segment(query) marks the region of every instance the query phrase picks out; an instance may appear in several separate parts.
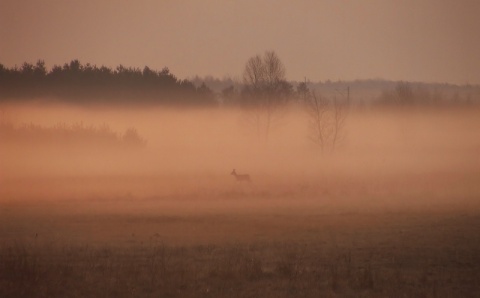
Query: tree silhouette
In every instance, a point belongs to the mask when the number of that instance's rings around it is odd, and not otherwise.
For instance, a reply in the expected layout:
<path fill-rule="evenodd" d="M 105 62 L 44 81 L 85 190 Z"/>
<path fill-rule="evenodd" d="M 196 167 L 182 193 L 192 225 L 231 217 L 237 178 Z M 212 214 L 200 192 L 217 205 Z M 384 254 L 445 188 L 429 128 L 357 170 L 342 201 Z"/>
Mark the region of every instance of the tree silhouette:
<path fill-rule="evenodd" d="M 285 107 L 293 92 L 293 86 L 285 80 L 285 67 L 275 52 L 271 51 L 266 51 L 263 56 L 257 55 L 250 58 L 246 63 L 243 75 L 244 86 L 242 90 L 241 102 L 241 106 L 247 108 L 250 113 L 250 121 L 256 129 L 258 136 L 268 139 L 273 123 L 279 120 L 282 114 L 282 108 Z"/>
<path fill-rule="evenodd" d="M 73 60 L 61 66 L 55 64 L 49 72 L 43 60 L 39 60 L 35 65 L 26 62 L 19 68 L 15 67 L 10 69 L 0 64 L 0 101 L 11 101 L 47 97 L 79 104 L 90 104 L 94 103 L 107 104 L 131 104 L 192 105 L 196 106 L 215 105 L 216 101 L 213 93 L 205 84 L 197 88 L 189 81 L 177 79 L 167 68 L 157 71 L 146 66 L 142 69 L 127 67 L 120 65 L 114 69 L 104 66 L 99 67 L 88 63 L 84 65 L 78 60 Z"/>
<path fill-rule="evenodd" d="M 349 100 L 338 100 L 335 96 L 331 102 L 326 97 L 319 95 L 318 97 L 315 92 L 309 92 L 305 98 L 304 104 L 309 118 L 309 139 L 319 148 L 321 153 L 328 151 L 333 152 L 336 148 L 344 136 L 343 130 L 348 111 Z"/>

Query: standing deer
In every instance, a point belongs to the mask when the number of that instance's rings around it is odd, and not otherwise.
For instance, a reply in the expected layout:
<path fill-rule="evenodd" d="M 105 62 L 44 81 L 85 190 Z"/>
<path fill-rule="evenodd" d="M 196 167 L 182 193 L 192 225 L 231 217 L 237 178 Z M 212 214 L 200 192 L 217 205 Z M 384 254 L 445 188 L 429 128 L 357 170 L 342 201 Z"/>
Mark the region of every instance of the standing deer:
<path fill-rule="evenodd" d="M 250 175 L 248 174 L 237 174 L 234 168 L 233 171 L 231 173 L 235 178 L 237 182 L 251 182 Z"/>

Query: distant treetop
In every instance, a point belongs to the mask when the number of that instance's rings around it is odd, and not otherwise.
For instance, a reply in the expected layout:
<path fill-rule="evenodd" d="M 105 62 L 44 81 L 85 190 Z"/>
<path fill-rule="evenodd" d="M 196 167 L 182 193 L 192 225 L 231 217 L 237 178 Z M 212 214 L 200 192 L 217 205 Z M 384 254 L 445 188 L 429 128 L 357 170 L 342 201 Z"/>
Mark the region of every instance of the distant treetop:
<path fill-rule="evenodd" d="M 213 93 L 207 86 L 203 85 L 197 88 L 191 81 L 177 79 L 166 66 L 160 72 L 145 66 L 143 70 L 137 68 L 127 67 L 120 65 L 114 69 L 104 66 L 99 67 L 89 63 L 83 64 L 78 60 L 74 60 L 61 66 L 55 65 L 48 71 L 43 60 L 38 60 L 35 65 L 26 62 L 20 67 L 7 68 L 0 63 L 0 102 L 11 101 L 23 101 L 31 99 L 40 99 L 44 98 L 81 104 L 85 103 L 92 104 L 155 104 L 179 106 L 209 106 L 217 104 Z"/>

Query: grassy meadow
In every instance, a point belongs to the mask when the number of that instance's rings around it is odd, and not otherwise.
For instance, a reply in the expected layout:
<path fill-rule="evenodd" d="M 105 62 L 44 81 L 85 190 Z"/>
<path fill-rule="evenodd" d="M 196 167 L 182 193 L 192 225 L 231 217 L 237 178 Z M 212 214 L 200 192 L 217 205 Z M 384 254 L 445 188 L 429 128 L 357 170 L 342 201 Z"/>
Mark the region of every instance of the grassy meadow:
<path fill-rule="evenodd" d="M 112 131 L 123 131 L 132 125 L 127 119 L 134 119 L 139 136 L 146 139 L 146 146 L 114 152 L 111 146 L 97 148 L 55 144 L 29 146 L 11 141 L 0 149 L 0 297 L 480 297 L 480 143 L 476 135 L 480 124 L 477 111 L 390 114 L 362 111 L 349 115 L 344 143 L 335 153 L 319 155 L 307 144 L 302 122 L 287 117 L 267 145 L 256 143 L 242 124 L 242 118 L 202 111 L 187 115 L 153 114 L 102 114 L 96 118 L 63 111 L 53 116 L 19 109 L 15 114 L 47 127 L 46 119 L 78 121 L 75 116 L 95 124 L 107 117 Z M 252 183 L 238 183 L 230 173 L 232 169 L 252 175 Z"/>

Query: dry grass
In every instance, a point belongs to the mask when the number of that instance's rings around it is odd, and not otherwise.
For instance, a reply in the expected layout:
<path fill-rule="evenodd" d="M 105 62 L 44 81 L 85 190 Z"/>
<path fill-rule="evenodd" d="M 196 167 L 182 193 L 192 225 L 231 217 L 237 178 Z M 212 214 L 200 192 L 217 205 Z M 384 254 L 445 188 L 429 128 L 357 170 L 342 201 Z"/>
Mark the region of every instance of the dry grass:
<path fill-rule="evenodd" d="M 132 111 L 108 116 L 100 111 L 85 111 L 79 114 L 66 110 L 27 110 L 24 118 L 37 120 L 50 111 L 48 119 L 84 117 L 90 123 L 98 123 L 95 117 L 119 127 L 128 127 L 134 122 L 150 141 L 139 154 L 116 154 L 109 150 L 95 150 L 95 154 L 85 154 L 82 146 L 64 152 L 41 150 L 36 146 L 0 147 L 0 297 L 326 297 L 480 297 L 480 170 L 478 130 L 480 126 L 478 110 L 460 111 L 357 112 L 351 114 L 346 127 L 348 135 L 343 148 L 334 154 L 321 156 L 307 147 L 302 115 L 292 114 L 289 124 L 273 133 L 270 144 L 260 144 L 244 130 L 235 111 L 196 111 L 181 113 L 173 111 Z M 252 183 L 236 183 L 230 173 L 233 168 L 252 176 Z"/>
<path fill-rule="evenodd" d="M 477 297 L 480 293 L 480 232 L 480 211 L 441 203 L 425 208 L 421 206 L 406 209 L 400 205 L 381 210 L 371 207 L 347 207 L 324 200 L 297 199 L 296 204 L 286 198 L 264 196 L 264 203 L 247 195 L 233 199 L 217 200 L 195 197 L 204 204 L 194 211 L 183 208 L 193 202 L 167 198 L 52 201 L 3 204 L 0 255 L 0 297 L 212 297 L 436 297 Z"/>

